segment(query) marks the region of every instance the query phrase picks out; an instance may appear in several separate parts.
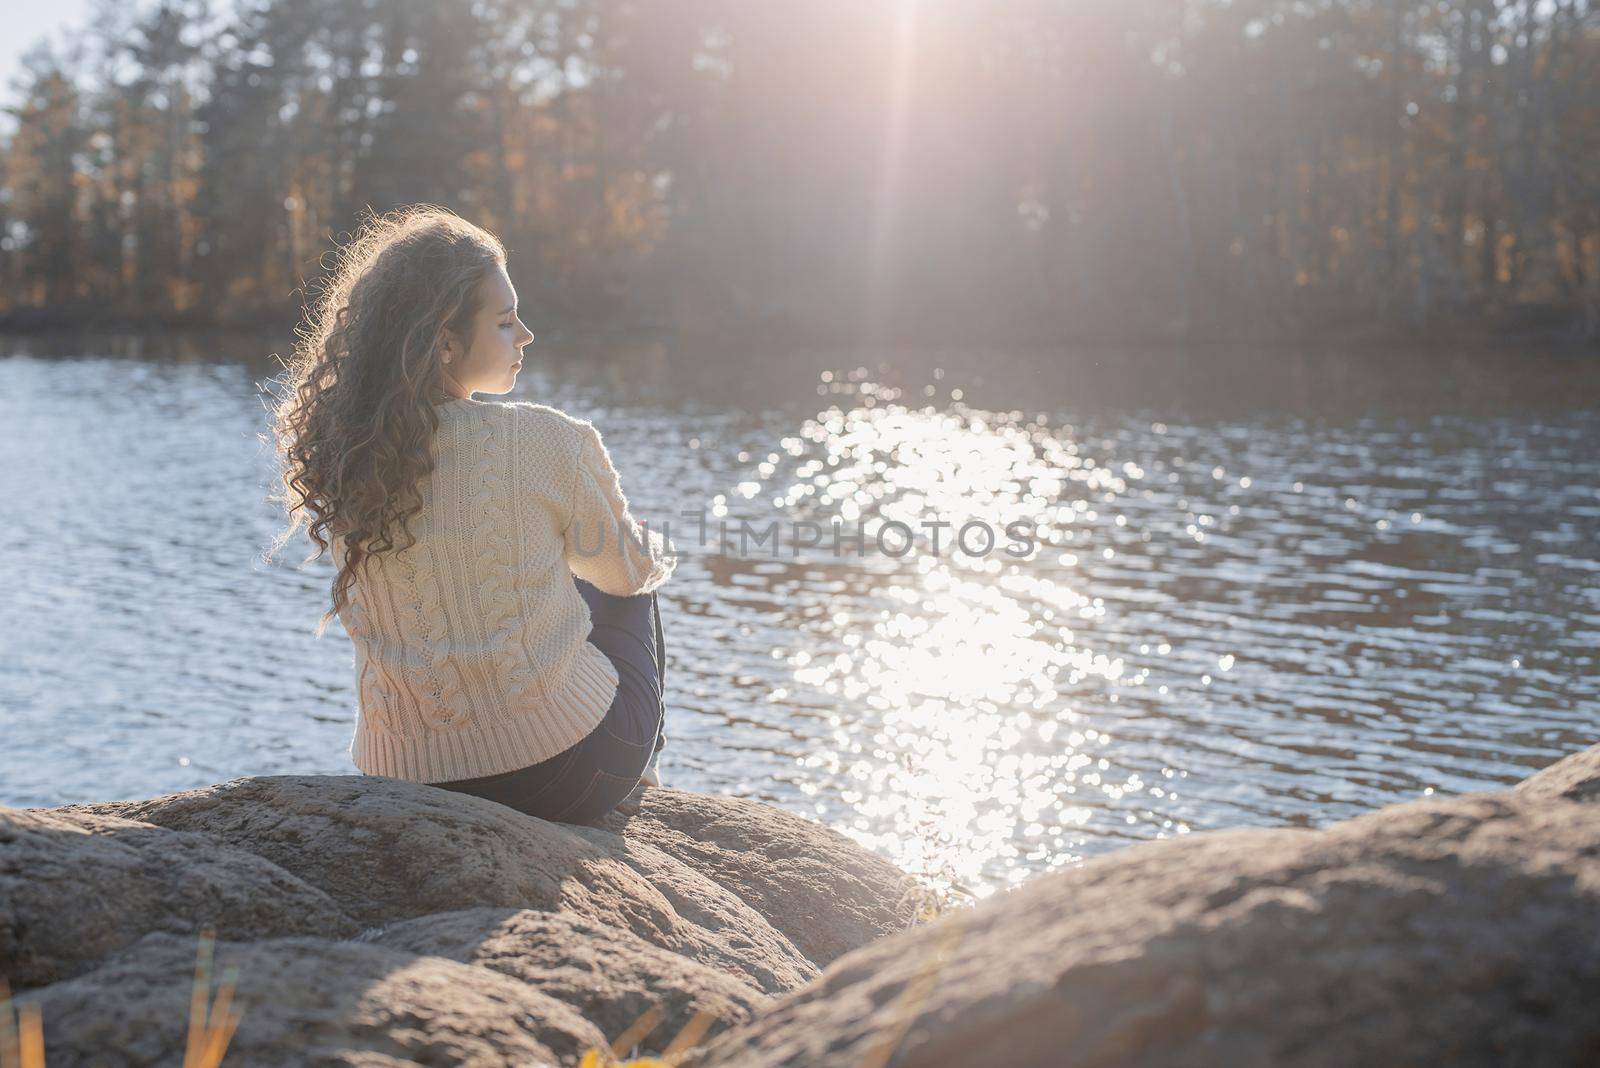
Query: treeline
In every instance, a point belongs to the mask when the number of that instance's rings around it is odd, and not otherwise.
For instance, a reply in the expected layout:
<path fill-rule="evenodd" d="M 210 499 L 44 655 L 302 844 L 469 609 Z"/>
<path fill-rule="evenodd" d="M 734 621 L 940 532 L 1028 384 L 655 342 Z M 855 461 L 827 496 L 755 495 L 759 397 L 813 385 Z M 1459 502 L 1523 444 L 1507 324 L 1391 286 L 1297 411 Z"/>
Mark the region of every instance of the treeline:
<path fill-rule="evenodd" d="M 201 0 L 102 4 L 70 49 L 32 51 L 12 94 L 13 130 L 0 149 L 0 322 L 61 319 L 260 322 L 290 318 L 332 235 L 352 229 L 362 209 L 435 201 L 492 228 L 506 240 L 531 322 L 681 327 L 891 340 L 1308 338 L 1379 332 L 1600 338 L 1600 22 L 1589 0 L 791 0 L 240 0 L 218 16 Z"/>

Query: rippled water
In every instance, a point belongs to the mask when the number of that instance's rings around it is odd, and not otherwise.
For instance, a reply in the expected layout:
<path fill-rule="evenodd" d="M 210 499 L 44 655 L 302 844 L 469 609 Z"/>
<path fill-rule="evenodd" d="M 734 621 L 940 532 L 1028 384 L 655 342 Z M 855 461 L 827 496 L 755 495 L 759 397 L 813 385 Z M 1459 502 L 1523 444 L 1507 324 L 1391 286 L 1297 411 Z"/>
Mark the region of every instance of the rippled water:
<path fill-rule="evenodd" d="M 670 524 L 684 560 L 662 595 L 669 636 L 668 785 L 755 797 L 817 816 L 907 866 L 979 893 L 1132 841 L 1240 825 L 1322 825 L 1400 799 L 1506 784 L 1600 736 L 1600 431 L 1594 363 L 1570 356 L 1329 358 L 1301 355 L 811 353 L 781 360 L 621 347 L 529 361 L 514 397 L 555 404 L 600 424 L 638 515 Z M 264 361 L 223 357 L 239 343 L 156 350 L 14 341 L 1 361 L 0 709 L 6 751 L 0 803 L 27 806 L 161 794 L 254 773 L 346 773 L 355 705 L 349 643 L 336 623 L 315 640 L 331 568 L 259 559 L 281 521 L 266 501 Z M 867 541 L 794 548 L 794 524 L 837 520 Z M 1034 549 L 1019 559 L 1003 527 L 1020 519 L 1038 525 Z M 758 533 L 776 519 L 778 543 L 739 545 L 739 521 Z M 973 527 L 963 552 L 951 538 L 970 519 L 997 531 L 992 551 Z M 891 520 L 916 533 L 904 555 L 898 528 L 877 548 L 874 531 Z M 937 553 L 924 521 L 943 521 Z"/>

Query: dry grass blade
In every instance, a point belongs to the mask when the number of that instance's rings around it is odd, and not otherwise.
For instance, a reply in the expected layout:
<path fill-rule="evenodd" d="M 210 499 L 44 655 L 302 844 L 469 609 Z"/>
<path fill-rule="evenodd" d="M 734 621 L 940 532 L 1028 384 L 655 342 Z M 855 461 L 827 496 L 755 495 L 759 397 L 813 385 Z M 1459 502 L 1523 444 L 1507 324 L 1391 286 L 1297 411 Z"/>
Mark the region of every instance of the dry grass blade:
<path fill-rule="evenodd" d="M 8 982 L 4 977 L 0 977 L 0 1068 L 16 1068 L 19 1062 L 19 1057 L 16 1019 Z"/>
<path fill-rule="evenodd" d="M 191 989 L 190 1013 L 184 1059 L 184 1068 L 197 1068 L 198 1060 L 205 1041 L 208 1023 L 207 1016 L 207 1003 L 209 999 L 210 971 L 214 942 L 214 930 L 207 926 L 200 932 L 194 980 Z"/>
<path fill-rule="evenodd" d="M 684 1026 L 662 1054 L 663 1059 L 674 1060 L 689 1048 L 697 1044 L 706 1032 L 717 1019 L 709 1013 L 703 1010 L 697 1012 Z"/>
<path fill-rule="evenodd" d="M 644 1013 L 611 1044 L 609 1051 L 591 1047 L 585 1053 L 578 1068 L 670 1068 L 675 1065 L 684 1051 L 697 1044 L 709 1028 L 717 1022 L 717 1017 L 706 1011 L 698 1011 L 680 1030 L 660 1056 L 624 1061 L 614 1060 L 633 1047 L 657 1026 L 662 1015 L 658 1007 L 653 1006 Z"/>
<path fill-rule="evenodd" d="M 620 1057 L 632 1048 L 652 1031 L 658 1024 L 662 1015 L 658 1007 L 651 1006 L 611 1044 L 611 1050 L 614 1055 Z"/>
<path fill-rule="evenodd" d="M 41 1014 L 38 1007 L 29 1005 L 20 1009 L 20 1060 L 21 1068 L 45 1068 L 45 1060 Z"/>
<path fill-rule="evenodd" d="M 191 991 L 190 1015 L 183 1068 L 216 1068 L 220 1063 L 242 1016 L 231 1010 L 238 970 L 234 966 L 224 970 L 215 1002 L 211 1003 L 210 984 L 215 936 L 213 928 L 207 927 L 202 930 L 199 938 L 195 976 Z"/>
<path fill-rule="evenodd" d="M 199 1068 L 216 1068 L 221 1062 L 233 1034 L 241 1018 L 239 1014 L 230 1012 L 223 1015 L 223 1022 L 209 1030 L 208 1039 L 199 1062 Z"/>
<path fill-rule="evenodd" d="M 41 1011 L 35 1006 L 16 1006 L 12 999 L 8 981 L 0 977 L 0 1068 L 44 1068 L 45 1061 Z"/>
<path fill-rule="evenodd" d="M 882 1068 L 900 1044 L 933 986 L 946 959 L 962 936 L 968 916 L 968 912 L 956 912 L 945 921 L 945 926 L 924 958 L 918 970 L 897 1000 L 895 1024 L 879 1043 L 860 1062 L 859 1068 Z"/>
<path fill-rule="evenodd" d="M 231 1006 L 238 974 L 237 967 L 228 967 L 223 974 L 217 997 L 211 1008 L 209 1025 L 199 1061 L 199 1068 L 215 1068 L 221 1061 L 228 1044 L 241 1017 L 233 1011 Z"/>

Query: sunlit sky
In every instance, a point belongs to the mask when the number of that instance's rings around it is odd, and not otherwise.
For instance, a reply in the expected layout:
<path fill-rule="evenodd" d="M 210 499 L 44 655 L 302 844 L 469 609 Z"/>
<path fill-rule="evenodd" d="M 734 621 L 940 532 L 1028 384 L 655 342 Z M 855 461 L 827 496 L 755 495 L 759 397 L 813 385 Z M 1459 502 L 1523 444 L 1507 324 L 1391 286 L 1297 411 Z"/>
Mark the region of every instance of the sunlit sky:
<path fill-rule="evenodd" d="M 58 46 L 64 43 L 68 33 L 88 24 L 91 0 L 50 0 L 46 4 L 35 0 L 0 0 L 0 25 L 4 25 L 4 32 L 0 34 L 0 100 L 9 105 L 15 98 L 13 81 L 21 73 L 21 57 L 42 38 L 48 36 L 53 44 Z M 1553 7 L 1551 0 L 1541 0 L 1537 9 L 1547 15 Z M 0 128 L 10 130 L 11 124 L 9 116 L 0 115 Z M 213 3 L 213 10 L 224 6 Z"/>
<path fill-rule="evenodd" d="M 35 0 L 0 0 L 0 20 L 6 29 L 0 35 L 0 88 L 7 103 L 14 100 L 13 80 L 21 71 L 21 56 L 47 34 L 54 45 L 62 44 L 66 31 L 74 31 L 86 24 L 89 11 L 89 0 L 52 0 L 48 3 L 40 3 Z"/>

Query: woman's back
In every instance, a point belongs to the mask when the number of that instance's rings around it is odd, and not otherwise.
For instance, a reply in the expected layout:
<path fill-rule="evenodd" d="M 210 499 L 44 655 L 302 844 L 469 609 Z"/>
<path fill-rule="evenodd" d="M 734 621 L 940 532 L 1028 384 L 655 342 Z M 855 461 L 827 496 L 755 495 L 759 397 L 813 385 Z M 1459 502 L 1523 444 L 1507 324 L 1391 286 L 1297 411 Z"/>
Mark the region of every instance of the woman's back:
<path fill-rule="evenodd" d="M 608 593 L 625 596 L 652 591 L 670 576 L 675 562 L 669 542 L 635 523 L 600 435 L 591 424 L 544 405 L 457 399 L 436 406 L 439 424 L 432 446 L 434 468 L 416 484 L 423 508 L 408 523 L 416 542 L 403 550 L 375 554 L 359 569 L 340 617 L 354 644 L 360 714 L 349 754 L 360 771 L 422 782 L 442 782 L 507 772 L 549 759 L 585 737 L 603 719 L 619 685 L 616 668 L 588 641 L 591 615 L 573 580 L 574 573 Z M 344 564 L 344 543 L 334 538 L 334 562 Z"/>

